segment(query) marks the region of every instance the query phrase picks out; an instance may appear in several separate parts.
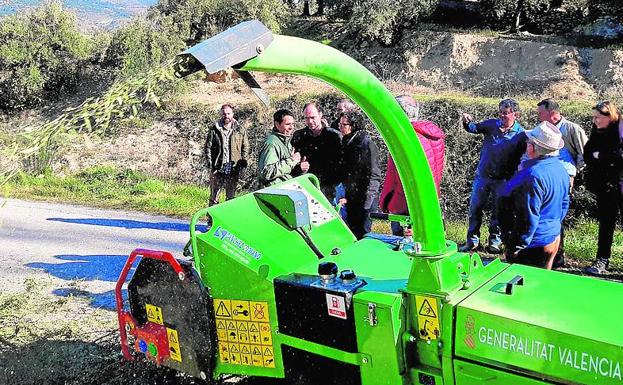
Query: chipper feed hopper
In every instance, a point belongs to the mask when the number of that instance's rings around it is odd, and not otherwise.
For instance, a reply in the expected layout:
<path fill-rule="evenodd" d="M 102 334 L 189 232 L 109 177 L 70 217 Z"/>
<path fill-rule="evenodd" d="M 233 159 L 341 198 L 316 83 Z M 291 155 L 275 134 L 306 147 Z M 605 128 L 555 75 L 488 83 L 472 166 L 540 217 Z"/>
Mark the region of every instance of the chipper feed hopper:
<path fill-rule="evenodd" d="M 202 69 L 211 73 L 231 67 L 262 97 L 262 92 L 249 71 L 302 74 L 330 83 L 356 102 L 380 131 L 394 159 L 405 188 L 414 235 L 395 246 L 368 237 L 358 242 L 320 191 L 317 178 L 308 174 L 196 212 L 190 226 L 192 259 L 177 259 L 167 252 L 138 249 L 131 254 L 117 284 L 117 300 L 123 355 L 130 360 L 140 358 L 209 381 L 232 375 L 293 379 L 294 383 L 331 384 L 394 385 L 404 384 L 451 385 L 622 384 L 623 326 L 617 305 L 623 302 L 622 284 L 494 261 L 484 265 L 479 255 L 458 252 L 455 244 L 446 240 L 435 187 L 424 153 L 405 114 L 381 82 L 356 61 L 330 47 L 304 39 L 274 35 L 257 20 L 241 24 L 181 53 L 178 71 L 182 76 Z M 127 285 L 127 296 L 122 292 L 132 266 L 135 270 Z M 207 224 L 207 231 L 195 230 L 199 222 Z"/>

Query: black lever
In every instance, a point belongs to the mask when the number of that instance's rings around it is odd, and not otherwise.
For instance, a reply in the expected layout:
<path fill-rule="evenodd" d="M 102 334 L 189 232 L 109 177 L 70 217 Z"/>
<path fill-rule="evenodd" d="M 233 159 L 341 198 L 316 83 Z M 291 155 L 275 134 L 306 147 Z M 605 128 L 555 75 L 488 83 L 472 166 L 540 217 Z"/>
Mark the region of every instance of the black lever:
<path fill-rule="evenodd" d="M 506 284 L 505 292 L 507 295 L 511 295 L 513 291 L 513 286 L 518 285 L 523 286 L 524 282 L 524 277 L 520 275 L 517 275 L 508 282 Z"/>

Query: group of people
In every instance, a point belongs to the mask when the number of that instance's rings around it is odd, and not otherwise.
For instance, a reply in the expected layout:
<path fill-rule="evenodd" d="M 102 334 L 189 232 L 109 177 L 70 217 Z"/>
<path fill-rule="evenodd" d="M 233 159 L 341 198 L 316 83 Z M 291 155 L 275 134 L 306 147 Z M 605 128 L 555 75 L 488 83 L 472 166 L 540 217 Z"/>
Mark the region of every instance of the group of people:
<path fill-rule="evenodd" d="M 589 139 L 581 127 L 563 117 L 558 103 L 552 99 L 544 99 L 536 105 L 540 122 L 534 129 L 526 131 L 519 122 L 521 110 L 514 99 L 504 99 L 499 103 L 498 118 L 476 122 L 470 114 L 461 114 L 462 122 L 466 132 L 483 135 L 483 143 L 470 199 L 466 242 L 460 247 L 460 251 L 471 252 L 481 247 L 480 230 L 487 202 L 492 202 L 488 241 L 485 249 L 492 254 L 504 252 L 507 261 L 549 268 L 564 265 L 564 219 L 568 210 L 575 177 L 579 171 L 584 172 L 587 188 L 597 196 L 599 230 L 597 259 L 585 272 L 592 274 L 602 274 L 608 268 L 614 229 L 620 209 L 623 214 L 623 151 L 621 146 L 623 130 L 616 105 L 602 101 L 593 108 L 593 128 Z M 295 115 L 287 109 L 277 110 L 273 116 L 273 128 L 261 146 L 258 159 L 258 186 L 264 187 L 310 172 L 319 177 L 321 192 L 331 201 L 338 202 L 345 208 L 344 219 L 358 240 L 371 231 L 370 213 L 378 208 L 385 212 L 408 215 L 404 191 L 393 161 L 389 156 L 385 180 L 382 180 L 377 146 L 366 131 L 364 115 L 346 98 L 337 103 L 338 116 L 329 124 L 318 102 L 308 102 L 303 109 L 305 128 L 295 130 Z M 236 184 L 249 161 L 249 142 L 246 130 L 235 120 L 233 105 L 226 104 L 221 107 L 221 117 L 209 130 L 206 146 L 206 159 L 211 170 L 210 187 L 210 204 L 214 204 L 221 189 L 225 188 L 227 200 L 234 196 Z M 434 122 L 419 120 L 420 104 L 407 94 L 396 98 L 410 120 L 426 154 L 439 193 L 444 166 L 445 134 Z M 392 234 L 403 236 L 405 231 L 399 223 L 392 223 Z"/>
<path fill-rule="evenodd" d="M 475 123 L 469 114 L 462 115 L 464 129 L 470 133 L 483 135 L 483 145 L 470 199 L 469 222 L 466 242 L 459 250 L 466 252 L 476 250 L 480 245 L 480 226 L 487 201 L 493 201 L 493 209 L 490 216 L 489 235 L 486 250 L 499 254 L 503 242 L 506 261 L 548 268 L 564 265 L 564 220 L 569 208 L 574 181 L 578 173 L 583 171 L 586 187 L 597 198 L 599 228 L 597 257 L 592 265 L 585 269 L 586 273 L 596 275 L 605 274 L 609 265 L 614 231 L 620 210 L 623 214 L 622 194 L 623 188 L 623 153 L 622 149 L 623 127 L 617 107 L 609 101 L 598 102 L 592 109 L 592 127 L 590 139 L 578 124 L 571 122 L 562 116 L 560 105 L 549 97 L 541 101 L 536 106 L 540 122 L 534 129 L 527 131 L 518 123 L 520 112 L 519 105 L 512 99 L 504 99 L 499 103 L 498 118 Z"/>

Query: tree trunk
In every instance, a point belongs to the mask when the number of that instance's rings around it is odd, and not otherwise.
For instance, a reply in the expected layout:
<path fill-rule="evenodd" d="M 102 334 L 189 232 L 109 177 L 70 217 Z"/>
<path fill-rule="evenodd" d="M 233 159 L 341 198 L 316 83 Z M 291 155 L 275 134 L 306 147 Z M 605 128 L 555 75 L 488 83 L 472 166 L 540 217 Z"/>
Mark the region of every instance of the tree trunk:
<path fill-rule="evenodd" d="M 319 16 L 323 16 L 324 14 L 324 0 L 317 0 L 317 10 L 316 15 Z"/>
<path fill-rule="evenodd" d="M 310 1 L 304 1 L 304 5 L 303 12 L 302 16 L 311 16 L 310 9 Z"/>
<path fill-rule="evenodd" d="M 512 24 L 510 32 L 515 33 L 519 32 L 521 17 L 521 13 L 523 12 L 525 0 L 518 0 L 517 5 L 514 16 L 513 17 L 513 24 Z"/>

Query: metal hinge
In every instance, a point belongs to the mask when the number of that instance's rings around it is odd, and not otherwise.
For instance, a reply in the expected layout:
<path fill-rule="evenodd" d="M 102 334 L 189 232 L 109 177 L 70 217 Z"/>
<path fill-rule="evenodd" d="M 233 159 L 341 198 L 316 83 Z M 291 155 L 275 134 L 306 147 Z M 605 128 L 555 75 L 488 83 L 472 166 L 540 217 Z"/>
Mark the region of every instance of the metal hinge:
<path fill-rule="evenodd" d="M 376 314 L 376 304 L 372 303 L 368 303 L 368 316 L 365 320 L 369 322 L 369 325 L 373 327 L 377 325 L 378 323 L 377 317 Z"/>

